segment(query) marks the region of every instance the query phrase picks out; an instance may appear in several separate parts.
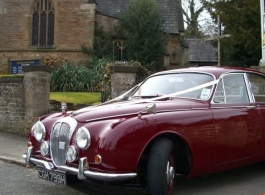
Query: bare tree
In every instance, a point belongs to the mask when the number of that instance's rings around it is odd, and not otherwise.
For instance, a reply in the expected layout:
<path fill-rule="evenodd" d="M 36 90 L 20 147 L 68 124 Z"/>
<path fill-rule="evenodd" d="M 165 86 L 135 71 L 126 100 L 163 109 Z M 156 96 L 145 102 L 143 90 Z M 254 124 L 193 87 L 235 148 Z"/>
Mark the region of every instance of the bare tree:
<path fill-rule="evenodd" d="M 186 37 L 195 38 L 201 38 L 205 36 L 211 36 L 216 33 L 216 28 L 210 16 L 207 12 L 205 5 L 200 1 L 202 0 L 182 0 L 182 6 L 184 18 L 184 20 L 186 28 L 185 35 Z"/>

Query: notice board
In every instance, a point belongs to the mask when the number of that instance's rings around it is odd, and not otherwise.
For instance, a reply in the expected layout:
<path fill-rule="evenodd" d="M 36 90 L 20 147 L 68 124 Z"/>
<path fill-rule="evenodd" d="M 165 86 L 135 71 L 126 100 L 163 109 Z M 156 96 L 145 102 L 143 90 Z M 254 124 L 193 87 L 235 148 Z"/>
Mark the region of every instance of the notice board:
<path fill-rule="evenodd" d="M 22 67 L 25 66 L 36 66 L 40 64 L 41 60 L 39 59 L 33 59 L 31 60 L 12 60 L 10 61 L 11 65 L 11 73 L 14 74 L 23 74 Z"/>

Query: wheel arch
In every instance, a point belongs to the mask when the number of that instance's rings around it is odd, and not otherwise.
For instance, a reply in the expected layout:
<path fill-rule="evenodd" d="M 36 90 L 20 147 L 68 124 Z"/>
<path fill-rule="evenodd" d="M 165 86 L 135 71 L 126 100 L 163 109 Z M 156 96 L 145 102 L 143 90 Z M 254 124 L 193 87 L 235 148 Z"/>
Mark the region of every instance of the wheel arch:
<path fill-rule="evenodd" d="M 138 161 L 138 171 L 144 171 L 146 167 L 144 166 L 147 164 L 148 156 L 150 149 L 155 141 L 158 139 L 163 137 L 172 140 L 173 144 L 174 144 L 176 159 L 177 159 L 176 166 L 176 173 L 182 174 L 186 176 L 189 175 L 190 172 L 192 168 L 192 153 L 191 149 L 189 145 L 185 139 L 179 135 L 173 132 L 164 132 L 166 133 L 159 134 L 154 137 L 150 139 L 148 143 L 144 149 Z"/>

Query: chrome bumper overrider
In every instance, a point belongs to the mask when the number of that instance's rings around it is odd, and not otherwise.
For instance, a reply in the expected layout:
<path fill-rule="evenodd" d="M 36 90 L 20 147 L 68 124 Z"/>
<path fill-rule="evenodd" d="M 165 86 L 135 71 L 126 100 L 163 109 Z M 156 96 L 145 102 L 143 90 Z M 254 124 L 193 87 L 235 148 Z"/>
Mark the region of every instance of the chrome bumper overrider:
<path fill-rule="evenodd" d="M 58 169 L 61 170 L 65 171 L 72 174 L 77 175 L 78 179 L 82 180 L 91 179 L 97 180 L 100 181 L 107 181 L 105 182 L 114 181 L 121 181 L 134 179 L 137 175 L 136 173 L 123 173 L 119 174 L 109 173 L 105 173 L 95 172 L 89 171 L 89 169 L 86 156 L 84 157 L 79 160 L 79 167 L 77 168 L 66 166 L 59 166 Z M 53 163 L 44 161 L 45 160 L 40 160 L 33 157 L 30 156 L 32 156 L 33 146 L 29 146 L 28 149 L 27 153 L 23 155 L 24 160 L 25 158 L 25 162 L 27 165 L 31 165 L 38 166 L 44 168 L 48 170 L 54 170 L 54 166 Z"/>

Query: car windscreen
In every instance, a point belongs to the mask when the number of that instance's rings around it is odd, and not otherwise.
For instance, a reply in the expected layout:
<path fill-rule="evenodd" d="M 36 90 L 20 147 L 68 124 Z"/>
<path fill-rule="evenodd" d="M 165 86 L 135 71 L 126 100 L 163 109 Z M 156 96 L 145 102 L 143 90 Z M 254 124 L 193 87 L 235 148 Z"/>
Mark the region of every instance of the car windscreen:
<path fill-rule="evenodd" d="M 212 85 L 200 88 L 201 85 L 205 84 L 214 80 L 214 78 L 212 75 L 200 73 L 176 73 L 172 74 L 168 74 L 158 75 L 148 78 L 138 89 L 131 97 L 149 98 L 167 95 L 170 94 L 174 94 L 178 92 L 185 91 L 187 90 L 189 92 L 179 94 L 174 96 L 185 98 L 188 98 L 206 100 L 209 98 L 212 91 Z"/>

